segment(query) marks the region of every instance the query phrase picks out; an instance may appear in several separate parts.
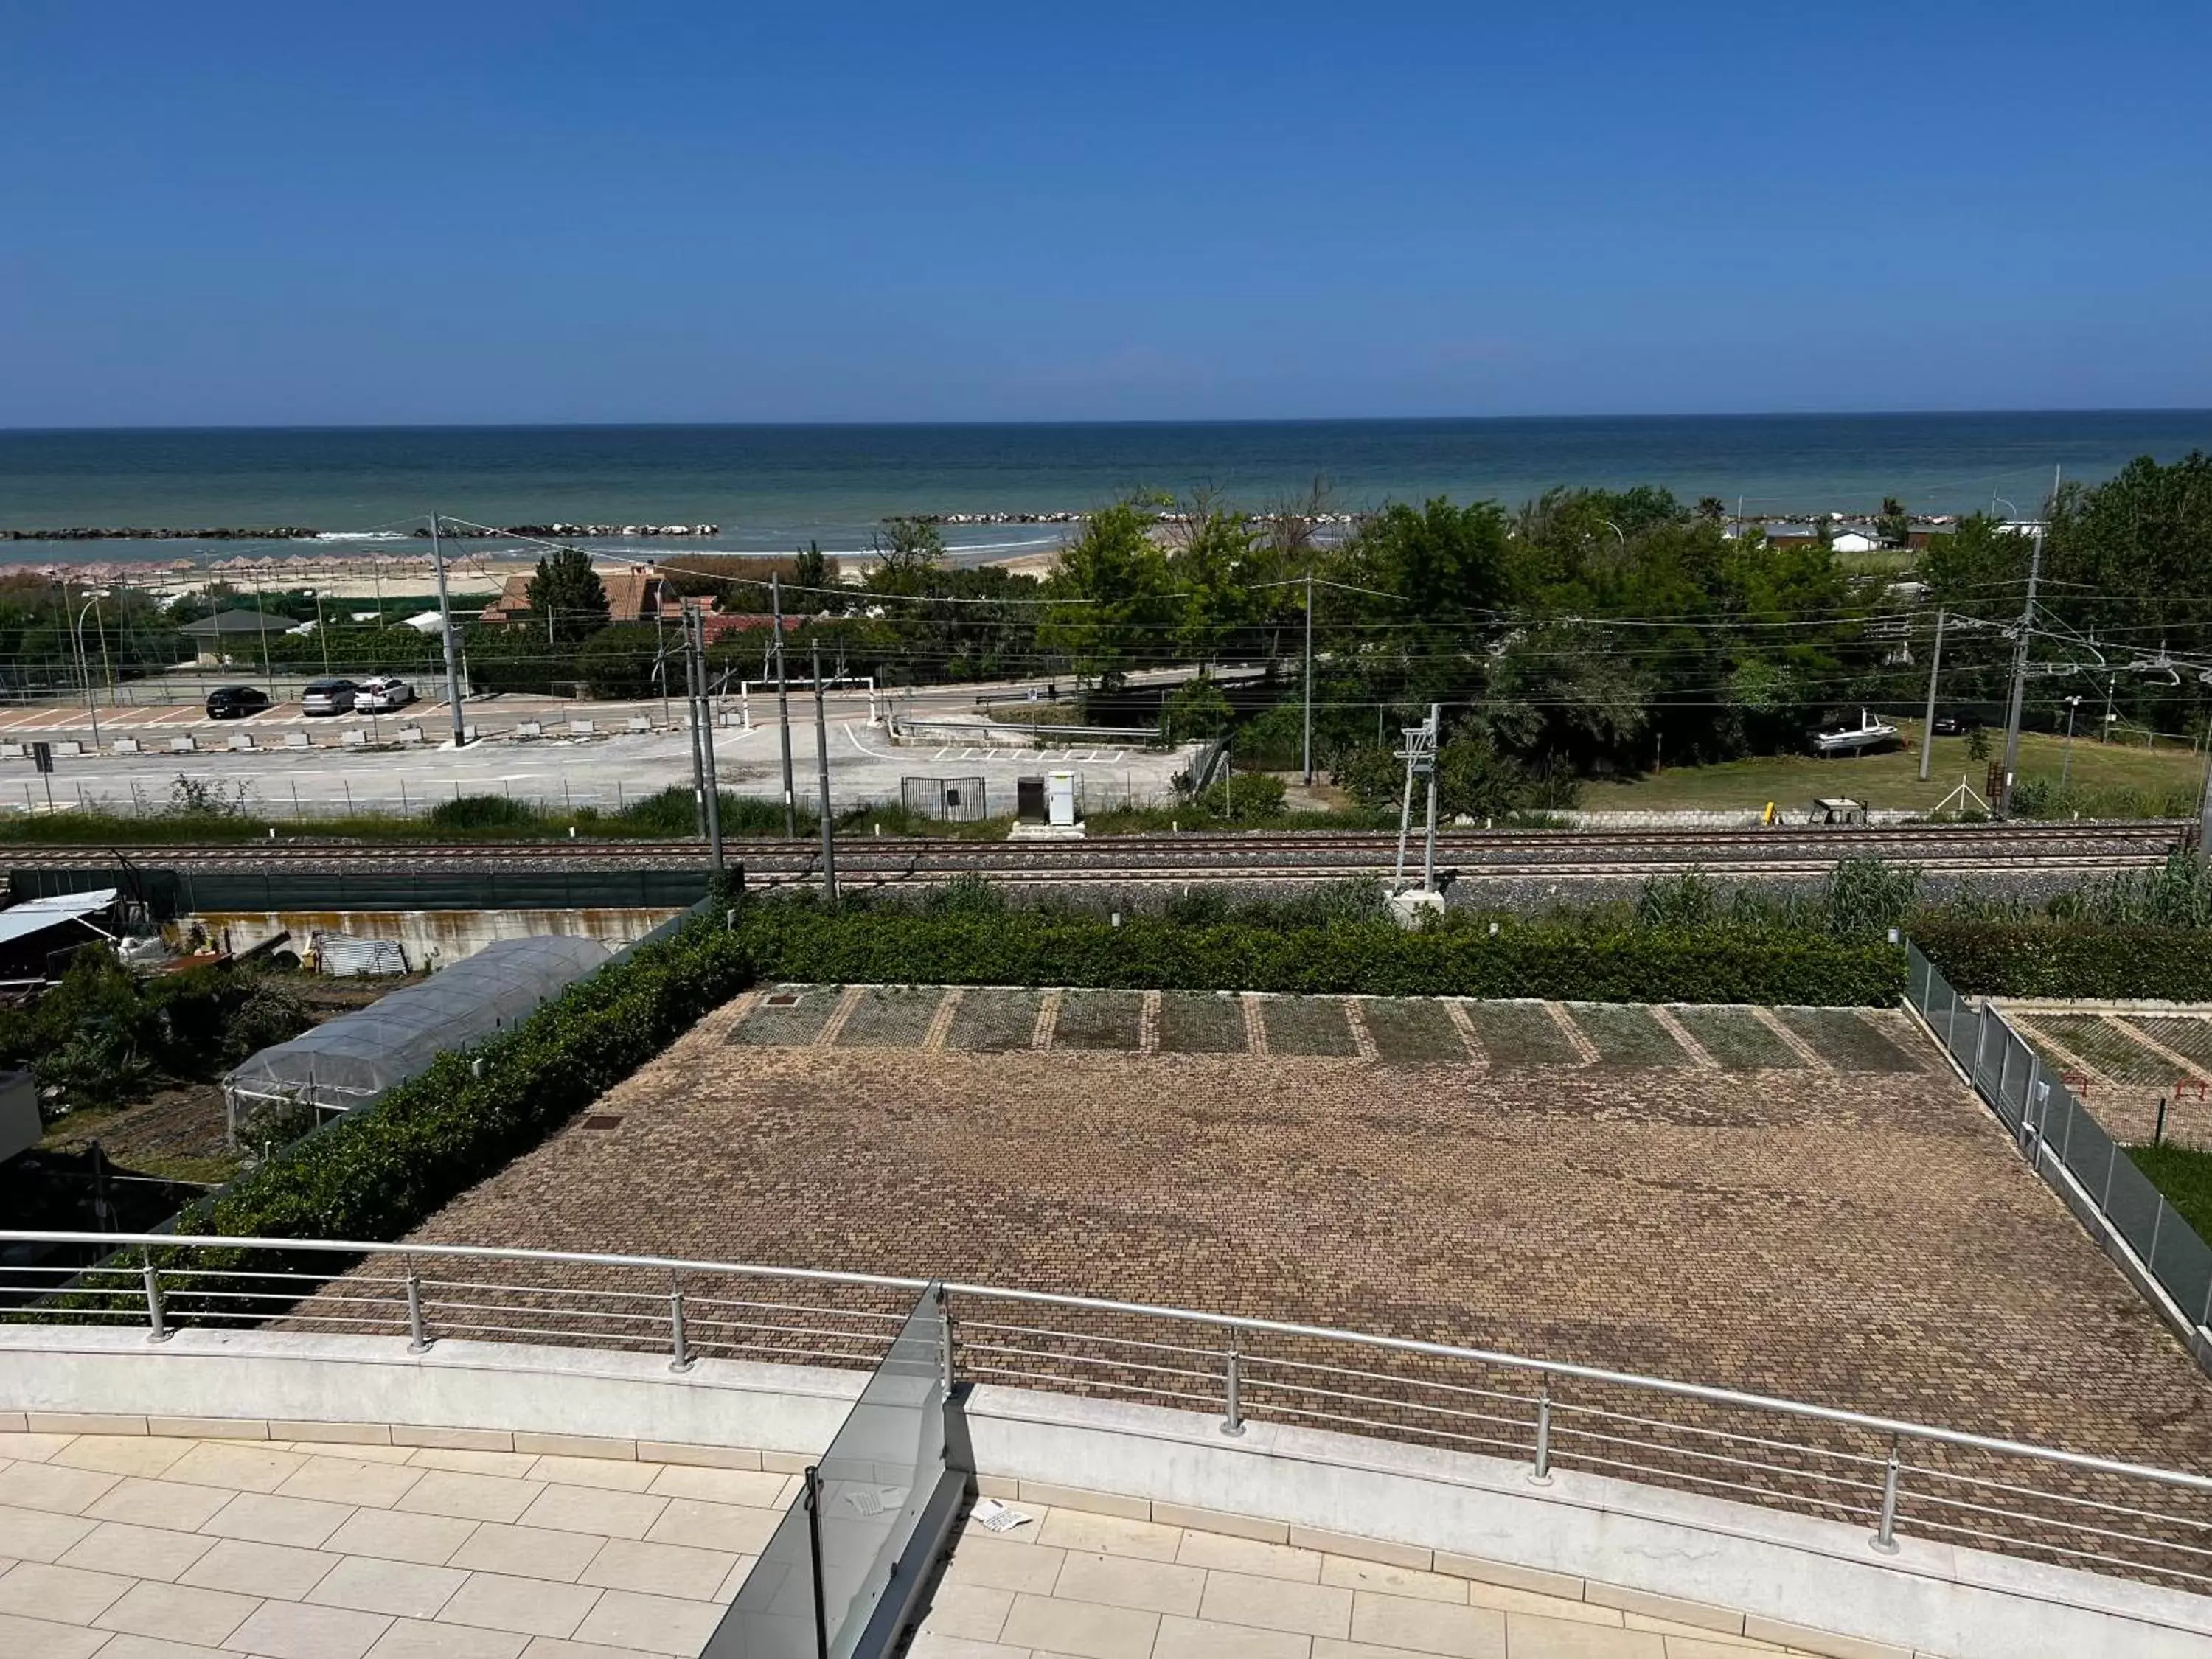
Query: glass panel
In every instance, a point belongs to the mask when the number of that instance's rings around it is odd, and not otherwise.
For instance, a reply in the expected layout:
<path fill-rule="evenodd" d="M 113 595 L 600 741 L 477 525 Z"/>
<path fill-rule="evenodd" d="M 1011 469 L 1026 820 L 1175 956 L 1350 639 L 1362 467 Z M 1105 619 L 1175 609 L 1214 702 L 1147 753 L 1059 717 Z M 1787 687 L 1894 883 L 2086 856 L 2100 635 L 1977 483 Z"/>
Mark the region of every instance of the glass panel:
<path fill-rule="evenodd" d="M 2157 1244 L 2150 1263 L 2154 1273 L 2186 1317 L 2194 1323 L 2205 1323 L 2209 1291 L 2212 1292 L 2212 1252 L 2180 1215 L 2168 1205 L 2160 1223 Z"/>
<path fill-rule="evenodd" d="M 2154 1188 L 2123 1151 L 2115 1158 L 2106 1212 L 2112 1225 L 2140 1255 L 2148 1255 L 2162 1200 Z"/>
<path fill-rule="evenodd" d="M 2094 1204 L 2103 1204 L 2113 1158 L 2118 1155 L 2114 1146 L 2091 1114 L 2077 1113 L 2071 1131 L 2066 1161 Z"/>
<path fill-rule="evenodd" d="M 917 1525 L 945 1468 L 945 1417 L 940 1366 L 939 1307 L 933 1292 L 925 1291 L 820 1462 L 823 1599 L 830 1613 L 830 1650 L 835 1659 L 850 1655 L 890 1582 L 892 1567 Z"/>
<path fill-rule="evenodd" d="M 803 1494 L 787 1510 L 704 1650 L 706 1659 L 817 1659 L 809 1519 Z"/>

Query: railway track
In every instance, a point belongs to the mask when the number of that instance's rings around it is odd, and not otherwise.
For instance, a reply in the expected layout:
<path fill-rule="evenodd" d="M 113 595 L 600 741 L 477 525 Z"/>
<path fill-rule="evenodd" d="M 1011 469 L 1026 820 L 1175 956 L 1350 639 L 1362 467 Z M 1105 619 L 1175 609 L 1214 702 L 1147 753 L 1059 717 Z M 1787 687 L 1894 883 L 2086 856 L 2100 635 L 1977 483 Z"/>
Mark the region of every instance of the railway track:
<path fill-rule="evenodd" d="M 1438 864 L 1461 881 L 1668 874 L 1695 870 L 1715 875 L 1819 876 L 1845 858 L 1877 858 L 1917 866 L 1929 874 L 2102 872 L 2151 866 L 2195 839 L 2193 822 L 2169 820 L 2100 823 L 2031 823 L 1729 830 L 1568 831 L 1458 831 L 1439 836 Z M 931 880 L 964 873 L 1027 883 L 1246 881 L 1343 878 L 1389 873 L 1396 856 L 1395 835 L 1346 832 L 1191 834 L 1019 842 L 848 836 L 837 847 L 841 878 L 869 883 Z M 264 872 L 696 868 L 706 856 L 698 841 L 409 845 L 278 841 L 240 844 L 136 848 L 66 847 L 10 849 L 4 862 L 13 868 L 141 867 Z M 726 857 L 763 881 L 803 880 L 818 872 L 819 848 L 812 840 L 726 839 Z"/>

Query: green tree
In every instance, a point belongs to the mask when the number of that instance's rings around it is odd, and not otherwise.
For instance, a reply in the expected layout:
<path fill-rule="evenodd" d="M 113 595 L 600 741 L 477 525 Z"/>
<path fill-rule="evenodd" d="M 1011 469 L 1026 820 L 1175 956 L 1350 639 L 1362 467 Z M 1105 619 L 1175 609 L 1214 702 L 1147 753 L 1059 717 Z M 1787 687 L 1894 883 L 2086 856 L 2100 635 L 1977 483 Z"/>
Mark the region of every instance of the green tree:
<path fill-rule="evenodd" d="M 1162 714 L 1162 736 L 1172 744 L 1215 738 L 1228 728 L 1234 714 L 1226 696 L 1212 681 L 1200 677 L 1185 681 L 1166 699 Z"/>
<path fill-rule="evenodd" d="M 1894 546 L 1905 546 L 1909 538 L 1911 526 L 1909 517 L 1903 504 L 1896 497 L 1885 497 L 1875 526 L 1878 533 L 1884 541 Z"/>
<path fill-rule="evenodd" d="M 875 561 L 869 586 L 877 591 L 893 593 L 917 592 L 927 576 L 943 563 L 946 549 L 941 534 L 934 524 L 913 517 L 896 517 L 886 520 L 881 528 L 872 535 L 871 544 Z"/>
<path fill-rule="evenodd" d="M 579 549 L 563 548 L 540 559 L 526 591 L 531 610 L 544 621 L 552 643 L 575 643 L 608 625 L 609 606 L 605 588 L 586 553 Z"/>
<path fill-rule="evenodd" d="M 1180 593 L 1182 613 L 1176 633 L 1177 642 L 1202 665 L 1215 663 L 1235 633 L 1255 619 L 1260 608 L 1254 586 L 1256 560 L 1254 533 L 1242 520 L 1216 508 L 1192 522 L 1182 543 L 1168 559 L 1170 574 Z"/>
<path fill-rule="evenodd" d="M 1048 604 L 1039 637 L 1045 648 L 1066 656 L 1076 673 L 1109 690 L 1120 688 L 1133 667 L 1166 657 L 1170 636 L 1177 623 L 1177 599 L 1166 558 L 1149 533 L 1153 520 L 1129 501 L 1094 513 L 1046 586 Z"/>
<path fill-rule="evenodd" d="M 829 590 L 838 585 L 830 561 L 819 550 L 818 543 L 812 540 L 795 555 L 793 571 L 793 585 L 803 590 Z M 803 609 L 836 610 L 842 608 L 836 596 L 823 591 L 805 592 Z"/>

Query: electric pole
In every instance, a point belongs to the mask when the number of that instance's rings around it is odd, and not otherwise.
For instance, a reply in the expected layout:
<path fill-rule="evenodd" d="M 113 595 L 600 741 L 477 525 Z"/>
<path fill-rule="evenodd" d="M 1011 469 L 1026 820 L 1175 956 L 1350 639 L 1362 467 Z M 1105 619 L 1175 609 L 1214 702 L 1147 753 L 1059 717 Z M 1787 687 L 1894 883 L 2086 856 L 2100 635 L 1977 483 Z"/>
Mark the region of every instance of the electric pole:
<path fill-rule="evenodd" d="M 1433 894 L 1437 889 L 1435 880 L 1438 798 L 1436 769 L 1440 729 L 1440 705 L 1432 704 L 1428 720 L 1428 750 L 1425 844 L 1425 852 L 1423 891 Z"/>
<path fill-rule="evenodd" d="M 2017 769 L 2025 689 L 2040 563 L 2051 507 L 2048 503 L 2034 531 L 2026 595 L 2014 656 L 2014 672 L 2008 714 L 2001 797 L 1997 805 L 1997 817 L 2009 818 Z M 2053 503 L 2058 487 L 2058 469 L 2054 467 Z"/>
<path fill-rule="evenodd" d="M 1394 877 L 1395 886 L 1401 891 L 1409 836 L 1413 781 L 1417 775 L 1428 779 L 1426 845 L 1425 854 L 1425 881 L 1433 884 L 1436 793 L 1434 774 L 1440 706 L 1432 705 L 1429 719 L 1422 726 L 1401 729 L 1406 746 L 1396 753 L 1407 763 L 1401 810 L 1401 827 Z"/>
<path fill-rule="evenodd" d="M 1312 744 L 1314 579 L 1310 567 L 1305 576 L 1304 653 L 1303 741 L 1303 775 L 1304 786 L 1310 790 L 1314 781 Z"/>
<path fill-rule="evenodd" d="M 838 896 L 835 858 L 824 695 L 819 655 L 819 640 L 811 641 L 817 751 L 820 831 L 825 897 L 834 904 Z"/>
<path fill-rule="evenodd" d="M 441 630 L 454 749 L 465 747 L 466 736 L 459 685 L 457 651 L 440 531 L 440 514 L 432 513 L 429 526 L 441 620 Z"/>
<path fill-rule="evenodd" d="M 787 838 L 796 838 L 794 784 L 784 643 L 778 574 L 772 570 L 769 583 L 782 769 L 782 784 Z"/>
<path fill-rule="evenodd" d="M 1927 781 L 1930 776 L 1937 692 L 1937 678 L 1940 670 L 1945 619 L 1944 611 L 1940 607 L 1936 616 L 1933 650 L 1923 722 L 1923 730 L 1918 774 L 1920 781 Z"/>
<path fill-rule="evenodd" d="M 714 749 L 703 611 L 694 605 L 685 606 L 687 657 L 692 664 L 693 720 L 697 737 L 702 768 L 703 814 L 711 869 L 717 878 L 725 872 L 719 812 L 719 790 Z"/>

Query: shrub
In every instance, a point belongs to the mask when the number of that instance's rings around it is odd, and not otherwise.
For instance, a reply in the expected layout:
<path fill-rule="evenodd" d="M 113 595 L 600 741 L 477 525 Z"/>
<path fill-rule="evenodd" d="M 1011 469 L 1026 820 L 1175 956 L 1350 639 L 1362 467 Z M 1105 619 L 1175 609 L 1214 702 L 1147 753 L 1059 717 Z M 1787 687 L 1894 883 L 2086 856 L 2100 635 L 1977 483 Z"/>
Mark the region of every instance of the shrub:
<path fill-rule="evenodd" d="M 438 829 L 456 831 L 537 828 L 542 825 L 542 815 L 532 805 L 501 795 L 463 795 L 434 805 L 428 815 L 430 823 Z"/>
<path fill-rule="evenodd" d="M 2158 998 L 2182 1001 L 2212 1001 L 2212 942 L 2201 929 L 2094 924 L 1985 923 L 1923 921 L 1911 928 L 1912 940 L 1958 991 L 1966 994 L 2086 999 Z"/>

